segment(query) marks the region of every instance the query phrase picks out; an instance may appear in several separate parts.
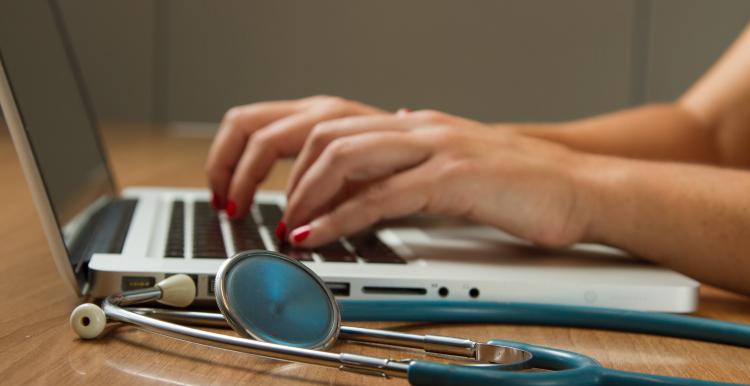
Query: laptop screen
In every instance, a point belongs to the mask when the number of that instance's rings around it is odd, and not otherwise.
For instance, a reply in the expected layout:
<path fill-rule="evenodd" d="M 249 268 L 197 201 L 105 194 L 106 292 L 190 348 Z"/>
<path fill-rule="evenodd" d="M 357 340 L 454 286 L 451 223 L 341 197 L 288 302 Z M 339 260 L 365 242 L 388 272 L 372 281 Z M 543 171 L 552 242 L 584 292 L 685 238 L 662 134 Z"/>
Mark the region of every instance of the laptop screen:
<path fill-rule="evenodd" d="M 113 184 L 100 145 L 93 116 L 89 109 L 64 29 L 57 4 L 47 0 L 25 0 L 21 1 L 0 1 L 0 57 L 29 142 L 41 175 L 59 227 L 65 239 L 70 256 L 70 242 L 77 218 L 96 202 L 101 202 L 114 195 Z"/>

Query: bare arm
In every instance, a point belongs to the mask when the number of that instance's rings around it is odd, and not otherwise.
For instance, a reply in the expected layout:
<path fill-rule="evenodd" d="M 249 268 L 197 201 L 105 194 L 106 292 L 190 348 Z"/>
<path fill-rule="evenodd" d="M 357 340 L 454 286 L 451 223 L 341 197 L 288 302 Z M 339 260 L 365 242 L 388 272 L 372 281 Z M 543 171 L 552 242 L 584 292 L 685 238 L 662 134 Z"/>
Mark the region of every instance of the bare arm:
<path fill-rule="evenodd" d="M 737 167 L 750 167 L 750 153 L 746 150 L 750 142 L 750 24 L 721 59 L 675 103 L 651 105 L 576 121 L 547 125 L 522 125 L 519 131 L 525 134 L 561 143 L 578 150 L 593 153 L 645 159 L 704 163 Z"/>
<path fill-rule="evenodd" d="M 522 128 L 526 133 L 566 144 L 570 147 L 592 153 L 656 160 L 672 160 L 684 163 L 642 161 L 596 155 L 592 156 L 583 182 L 584 191 L 592 194 L 594 204 L 586 238 L 619 247 L 692 276 L 704 282 L 750 295 L 750 173 L 716 166 L 750 168 L 750 32 L 750 25 L 721 59 L 675 103 L 649 106 L 565 124 L 558 128 Z M 691 165 L 683 162 L 696 162 L 717 165 L 713 166 Z"/>
<path fill-rule="evenodd" d="M 618 247 L 686 274 L 706 283 L 750 295 L 750 172 L 699 165 L 633 160 L 603 156 L 592 156 L 582 170 L 582 186 L 587 194 L 592 194 L 591 216 L 585 239 Z"/>

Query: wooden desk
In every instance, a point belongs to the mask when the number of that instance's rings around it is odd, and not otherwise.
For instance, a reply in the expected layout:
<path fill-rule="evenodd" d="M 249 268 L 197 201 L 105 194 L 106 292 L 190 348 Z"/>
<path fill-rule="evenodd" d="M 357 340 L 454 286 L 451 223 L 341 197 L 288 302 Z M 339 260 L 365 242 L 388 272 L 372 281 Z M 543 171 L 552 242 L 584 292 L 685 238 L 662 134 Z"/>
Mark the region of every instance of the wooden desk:
<path fill-rule="evenodd" d="M 31 383 L 42 384 L 231 384 L 242 383 L 258 385 L 267 384 L 405 384 L 398 380 L 384 380 L 310 366 L 272 361 L 176 341 L 129 327 L 118 328 L 99 341 L 80 342 L 68 326 L 69 313 L 80 300 L 66 288 L 54 268 L 41 227 L 7 132 L 2 130 L 0 136 L 0 270 L 0 383 L 11 384 Z M 463 337 L 479 340 L 502 338 L 552 346 L 591 355 L 607 366 L 619 369 L 736 382 L 750 382 L 750 349 L 627 333 L 565 328 L 472 324 L 435 325 L 384 323 L 355 323 L 372 327 L 391 327 L 409 331 Z M 206 138 L 173 138 L 159 131 L 140 127 L 121 126 L 105 131 L 105 138 L 111 153 L 111 161 L 121 186 L 140 185 L 204 186 L 203 162 L 210 140 Z M 750 324 L 750 299 L 710 288 L 703 288 L 699 315 Z M 283 189 L 289 164 L 281 162 L 264 188 Z M 335 350 L 385 355 L 382 349 L 341 343 Z M 395 353 L 400 357 L 415 356 L 410 353 Z"/>

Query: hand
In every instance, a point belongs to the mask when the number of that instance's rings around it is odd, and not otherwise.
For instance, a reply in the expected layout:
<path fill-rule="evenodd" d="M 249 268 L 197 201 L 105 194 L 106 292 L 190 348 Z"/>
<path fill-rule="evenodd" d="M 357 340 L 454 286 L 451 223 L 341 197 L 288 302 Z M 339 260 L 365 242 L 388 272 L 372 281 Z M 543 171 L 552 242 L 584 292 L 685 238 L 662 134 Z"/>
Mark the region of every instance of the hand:
<path fill-rule="evenodd" d="M 212 205 L 217 209 L 225 209 L 230 218 L 240 218 L 248 213 L 256 188 L 266 178 L 276 158 L 296 155 L 300 150 L 309 132 L 319 123 L 327 120 L 349 116 L 383 114 L 384 112 L 376 108 L 339 98 L 326 96 L 316 96 L 298 100 L 256 103 L 232 108 L 226 113 L 209 152 L 206 168 L 210 186 L 213 192 Z"/>
<path fill-rule="evenodd" d="M 498 227 L 515 235 L 546 246 L 563 246 L 584 238 L 589 220 L 590 201 L 578 182 L 578 167 L 587 157 L 556 144 L 515 134 L 512 130 L 491 128 L 480 123 L 432 111 L 422 111 L 407 114 L 344 118 L 319 124 L 307 139 L 294 167 L 290 182 L 289 198 L 284 220 L 291 232 L 288 237 L 290 242 L 301 247 L 314 247 L 357 232 L 381 220 L 422 212 L 462 217 Z"/>

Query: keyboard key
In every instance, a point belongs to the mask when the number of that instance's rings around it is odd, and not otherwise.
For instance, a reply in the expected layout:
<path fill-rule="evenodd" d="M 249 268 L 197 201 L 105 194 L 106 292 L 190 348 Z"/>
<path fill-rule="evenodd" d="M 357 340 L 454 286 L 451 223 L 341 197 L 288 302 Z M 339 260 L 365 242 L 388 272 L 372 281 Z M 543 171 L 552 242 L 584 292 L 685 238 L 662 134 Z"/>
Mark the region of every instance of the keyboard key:
<path fill-rule="evenodd" d="M 393 250 L 380 240 L 375 233 L 365 233 L 347 238 L 354 248 L 358 256 L 362 258 L 368 263 L 402 264 L 406 264 L 406 261 L 396 254 Z"/>
<path fill-rule="evenodd" d="M 194 212 L 193 251 L 193 258 L 213 258 L 222 259 L 227 257 L 221 230 L 220 221 L 217 212 L 210 207 L 208 202 L 196 202 L 194 205 Z"/>
<path fill-rule="evenodd" d="M 164 255 L 166 257 L 184 257 L 184 201 L 174 201 L 172 204 L 172 209 L 169 226 L 167 242 Z"/>
<path fill-rule="evenodd" d="M 346 249 L 341 242 L 336 241 L 336 242 L 325 245 L 314 250 L 319 254 L 325 262 L 357 262 L 356 256 L 355 256 Z"/>
<path fill-rule="evenodd" d="M 313 261 L 311 251 L 303 249 L 299 249 L 292 247 L 289 243 L 285 243 L 277 247 L 278 252 L 285 255 L 300 261 Z"/>
<path fill-rule="evenodd" d="M 247 216 L 243 219 L 232 221 L 230 224 L 232 231 L 232 235 L 236 251 L 254 250 L 261 249 L 266 249 L 259 231 L 258 226 L 252 218 L 252 216 Z"/>
<path fill-rule="evenodd" d="M 275 230 L 283 215 L 283 212 L 279 206 L 275 204 L 268 204 L 262 203 L 257 205 L 262 219 L 263 224 L 273 232 Z"/>
<path fill-rule="evenodd" d="M 270 232 L 274 232 L 283 215 L 281 208 L 275 204 L 270 204 L 260 203 L 258 207 L 263 224 Z M 272 235 L 272 240 L 278 252 L 285 255 L 300 261 L 314 261 L 312 255 L 312 251 L 304 249 L 299 249 L 292 247 L 290 243 L 284 242 L 282 243 Z"/>

